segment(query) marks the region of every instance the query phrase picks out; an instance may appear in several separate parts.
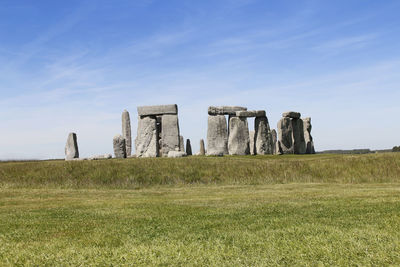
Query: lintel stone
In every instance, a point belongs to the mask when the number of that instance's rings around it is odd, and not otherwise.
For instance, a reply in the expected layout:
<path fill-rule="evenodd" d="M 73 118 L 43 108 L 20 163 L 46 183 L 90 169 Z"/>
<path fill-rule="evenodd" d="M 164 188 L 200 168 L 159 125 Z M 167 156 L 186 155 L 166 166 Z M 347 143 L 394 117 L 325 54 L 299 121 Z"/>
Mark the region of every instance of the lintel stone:
<path fill-rule="evenodd" d="M 176 104 L 171 104 L 173 105 L 166 105 L 146 106 L 141 106 L 137 108 L 138 114 L 140 116 L 149 116 L 166 115 L 164 114 L 173 115 L 177 115 L 178 113 L 178 108 Z"/>
<path fill-rule="evenodd" d="M 285 111 L 282 115 L 282 117 L 286 117 L 295 119 L 299 119 L 301 116 L 302 115 L 298 112 L 290 111 L 286 112 Z"/>
<path fill-rule="evenodd" d="M 237 111 L 236 114 L 237 117 L 265 117 L 266 115 L 266 114 L 265 110 L 258 110 L 254 111 Z"/>
<path fill-rule="evenodd" d="M 236 116 L 236 112 L 239 111 L 246 111 L 247 109 L 246 107 L 234 106 L 220 106 L 216 107 L 214 106 L 210 106 L 208 109 L 208 114 L 211 115 L 232 115 Z"/>

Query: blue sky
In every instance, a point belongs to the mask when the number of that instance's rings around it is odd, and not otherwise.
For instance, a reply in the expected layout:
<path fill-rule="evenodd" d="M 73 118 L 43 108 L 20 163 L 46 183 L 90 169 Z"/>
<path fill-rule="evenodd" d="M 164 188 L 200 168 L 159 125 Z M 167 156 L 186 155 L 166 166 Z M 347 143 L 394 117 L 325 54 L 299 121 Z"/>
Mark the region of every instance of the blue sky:
<path fill-rule="evenodd" d="M 2 0 L 0 7 L 0 159 L 21 158 L 63 158 L 67 134 L 72 131 L 77 133 L 81 156 L 112 153 L 112 137 L 121 131 L 121 112 L 127 108 L 131 115 L 133 136 L 136 137 L 136 107 L 141 105 L 178 103 L 181 133 L 191 140 L 196 152 L 200 138 L 206 138 L 207 124 L 207 106 L 212 105 L 239 105 L 254 109 L 265 109 L 273 129 L 283 112 L 289 110 L 300 111 L 304 117 L 311 116 L 316 150 L 363 148 L 381 149 L 400 145 L 400 125 L 398 118 L 400 111 L 400 1 L 352 1 L 267 1 L 263 0 L 177 1 L 153 0 L 117 1 L 10 1 Z"/>

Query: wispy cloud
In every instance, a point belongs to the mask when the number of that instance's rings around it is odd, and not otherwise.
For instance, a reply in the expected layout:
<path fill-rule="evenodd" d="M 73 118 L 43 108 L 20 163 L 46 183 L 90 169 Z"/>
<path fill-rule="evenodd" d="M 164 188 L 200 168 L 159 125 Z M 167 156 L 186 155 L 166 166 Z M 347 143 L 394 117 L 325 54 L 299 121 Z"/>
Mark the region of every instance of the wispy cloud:
<path fill-rule="evenodd" d="M 364 47 L 370 44 L 379 37 L 379 34 L 373 33 L 375 34 L 367 34 L 355 36 L 342 37 L 320 43 L 320 44 L 314 47 L 316 50 L 321 51 L 341 50 L 342 51 L 346 49 L 356 49 Z"/>

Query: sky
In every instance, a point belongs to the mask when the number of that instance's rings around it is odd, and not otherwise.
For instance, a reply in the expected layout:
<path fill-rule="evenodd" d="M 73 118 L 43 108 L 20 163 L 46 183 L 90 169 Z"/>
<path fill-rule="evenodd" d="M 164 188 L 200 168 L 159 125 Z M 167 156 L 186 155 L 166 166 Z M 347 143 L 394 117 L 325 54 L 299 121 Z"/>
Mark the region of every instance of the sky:
<path fill-rule="evenodd" d="M 121 132 L 121 113 L 126 108 L 130 113 L 133 139 L 137 130 L 137 105 L 178 104 L 181 135 L 191 140 L 194 152 L 198 152 L 200 139 L 206 139 L 208 105 L 231 105 L 245 106 L 250 110 L 266 110 L 271 128 L 275 128 L 283 112 L 290 110 L 301 112 L 302 117 L 312 117 L 312 133 L 316 150 L 365 148 L 382 149 L 400 145 L 400 22 L 400 1 L 395 0 L 281 1 L 255 0 L 125 0 L 105 1 L 1 0 L 0 5 L 0 159 L 34 159 L 63 158 L 68 132 L 77 132 L 80 155 L 84 157 L 113 152 L 112 137 Z M 254 120 L 250 119 L 249 126 L 252 130 Z"/>

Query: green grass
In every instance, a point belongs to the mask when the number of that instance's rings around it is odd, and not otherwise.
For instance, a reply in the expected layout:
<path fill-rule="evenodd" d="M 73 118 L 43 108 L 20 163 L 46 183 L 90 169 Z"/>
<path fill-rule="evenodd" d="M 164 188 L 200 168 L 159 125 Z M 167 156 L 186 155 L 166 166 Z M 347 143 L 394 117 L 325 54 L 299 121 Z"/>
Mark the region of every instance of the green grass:
<path fill-rule="evenodd" d="M 60 161 L 0 162 L 0 187 L 7 188 L 101 188 L 132 189 L 157 185 L 211 184 L 228 185 L 236 184 L 240 185 L 313 182 L 318 183 L 377 183 L 400 182 L 400 153 L 384 153 L 380 154 L 356 155 L 312 155 L 223 157 L 190 157 L 178 159 L 162 158 L 140 158 L 91 161 Z"/>
<path fill-rule="evenodd" d="M 233 266 L 237 265 L 254 266 L 299 266 L 400 265 L 400 184 L 365 184 L 351 185 L 329 184 L 285 184 L 287 185 L 159 187 L 136 190 L 76 190 L 54 189 L 0 189 L 0 265 L 56 266 L 77 265 L 85 266 L 90 265 L 110 266 L 129 265 L 146 265 Z"/>
<path fill-rule="evenodd" d="M 0 162 L 0 266 L 108 266 L 133 265 L 184 266 L 350 266 L 377 266 L 400 265 L 400 152 L 368 155 L 329 155 L 230 157 L 219 158 L 195 157 L 176 159 L 137 159 L 72 162 L 58 161 L 24 162 Z"/>

